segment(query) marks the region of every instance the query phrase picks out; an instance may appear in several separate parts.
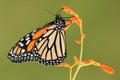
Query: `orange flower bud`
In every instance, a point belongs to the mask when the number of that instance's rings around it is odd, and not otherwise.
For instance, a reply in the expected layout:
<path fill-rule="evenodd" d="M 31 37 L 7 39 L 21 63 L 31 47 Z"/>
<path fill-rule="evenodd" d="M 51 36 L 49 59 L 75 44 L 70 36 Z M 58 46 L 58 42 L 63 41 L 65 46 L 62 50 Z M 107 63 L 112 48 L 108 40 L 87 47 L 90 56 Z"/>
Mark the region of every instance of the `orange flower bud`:
<path fill-rule="evenodd" d="M 63 63 L 58 64 L 57 66 L 61 67 L 65 67 L 70 69 L 71 67 L 72 66 L 68 64 L 63 62 Z"/>
<path fill-rule="evenodd" d="M 82 32 L 82 37 L 85 38 L 87 36 L 83 33 Z"/>
<path fill-rule="evenodd" d="M 114 73 L 114 69 L 110 68 L 110 67 L 105 65 L 101 65 L 100 67 L 101 69 L 109 74 L 113 74 Z"/>
<path fill-rule="evenodd" d="M 68 7 L 67 6 L 63 6 L 63 10 L 67 13 L 73 15 L 74 14 L 73 10 L 72 10 Z"/>
<path fill-rule="evenodd" d="M 65 31 L 68 30 L 72 23 L 73 22 L 67 21 L 65 23 L 66 27 L 64 29 Z"/>
<path fill-rule="evenodd" d="M 85 65 L 87 65 L 91 63 L 92 62 L 86 61 L 82 61 L 81 63 Z"/>
<path fill-rule="evenodd" d="M 76 64 L 80 64 L 79 63 L 78 57 L 74 56 L 74 61 Z"/>
<path fill-rule="evenodd" d="M 76 40 L 74 41 L 78 44 L 81 44 L 81 40 Z"/>
<path fill-rule="evenodd" d="M 75 23 L 79 26 L 81 25 L 79 24 L 83 21 L 82 20 L 76 17 L 73 17 L 69 19 L 73 22 L 71 23 Z"/>

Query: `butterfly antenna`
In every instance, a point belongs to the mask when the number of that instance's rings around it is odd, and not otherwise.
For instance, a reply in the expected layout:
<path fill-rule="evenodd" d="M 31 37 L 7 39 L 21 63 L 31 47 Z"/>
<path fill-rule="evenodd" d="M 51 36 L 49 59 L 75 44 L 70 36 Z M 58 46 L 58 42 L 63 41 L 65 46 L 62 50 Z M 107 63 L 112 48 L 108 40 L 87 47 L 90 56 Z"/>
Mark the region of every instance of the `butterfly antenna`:
<path fill-rule="evenodd" d="M 62 10 L 64 9 L 62 8 L 60 9 L 56 12 L 56 15 Z"/>
<path fill-rule="evenodd" d="M 46 9 L 44 9 L 44 10 L 52 15 L 57 16 L 55 14 Z"/>

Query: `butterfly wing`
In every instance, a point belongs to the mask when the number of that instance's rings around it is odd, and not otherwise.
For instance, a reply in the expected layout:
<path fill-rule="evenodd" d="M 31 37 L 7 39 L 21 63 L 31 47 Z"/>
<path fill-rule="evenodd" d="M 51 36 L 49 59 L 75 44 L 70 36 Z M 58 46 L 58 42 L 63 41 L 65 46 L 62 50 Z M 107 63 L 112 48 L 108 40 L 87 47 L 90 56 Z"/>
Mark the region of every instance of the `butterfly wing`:
<path fill-rule="evenodd" d="M 39 28 L 33 31 L 26 35 L 18 41 L 15 45 L 15 47 L 14 45 L 8 54 L 8 59 L 12 61 L 12 62 L 21 63 L 19 62 L 33 61 L 37 61 L 38 60 L 38 56 L 35 54 L 33 52 L 35 44 L 37 41 L 39 37 L 41 37 L 42 34 L 52 25 L 53 25 L 53 22 L 51 22 L 45 25 L 41 28 Z"/>
<path fill-rule="evenodd" d="M 8 58 L 13 62 L 17 62 L 17 63 L 21 62 L 30 61 L 39 61 L 39 62 L 44 64 L 47 65 L 56 65 L 61 63 L 66 57 L 66 47 L 65 36 L 65 32 L 64 30 L 67 26 L 65 20 L 59 15 L 61 14 L 57 15 L 56 14 L 55 20 L 51 22 L 44 26 L 42 27 L 44 28 L 39 28 L 33 31 L 25 36 L 20 40 L 19 40 L 16 44 L 10 51 L 8 55 Z"/>
<path fill-rule="evenodd" d="M 48 28 L 48 29 L 39 39 L 36 43 L 35 45 L 34 52 L 37 56 L 38 54 L 39 62 L 46 65 L 56 65 L 61 63 L 66 57 L 66 47 L 65 43 L 66 45 L 65 38 L 65 33 L 64 29 L 60 28 L 59 30 L 56 26 L 57 25 L 52 25 L 52 26 Z"/>

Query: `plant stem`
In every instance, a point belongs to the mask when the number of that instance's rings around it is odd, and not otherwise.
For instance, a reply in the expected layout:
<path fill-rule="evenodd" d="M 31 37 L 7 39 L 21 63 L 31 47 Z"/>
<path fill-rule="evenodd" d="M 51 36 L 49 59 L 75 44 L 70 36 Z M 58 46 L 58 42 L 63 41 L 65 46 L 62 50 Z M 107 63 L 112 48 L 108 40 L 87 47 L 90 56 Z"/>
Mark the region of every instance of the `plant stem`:
<path fill-rule="evenodd" d="M 76 77 L 81 67 L 80 65 L 79 65 L 73 77 L 73 80 L 75 80 Z"/>
<path fill-rule="evenodd" d="M 82 22 L 80 25 L 80 30 L 81 40 L 81 44 L 80 49 L 81 51 L 80 52 L 79 61 L 81 64 L 83 52 L 83 38 L 84 40 L 82 28 Z M 78 66 L 73 77 L 73 80 L 75 80 L 76 77 L 81 67 L 81 65 L 78 65 Z"/>
<path fill-rule="evenodd" d="M 74 80 L 72 78 L 72 72 L 73 68 L 76 64 L 75 63 L 71 66 L 70 71 L 70 80 Z"/>
<path fill-rule="evenodd" d="M 70 68 L 70 80 L 72 80 L 72 68 Z"/>
<path fill-rule="evenodd" d="M 82 61 L 83 49 L 83 41 L 84 37 L 83 36 L 82 23 L 80 25 L 80 30 L 81 40 L 80 49 L 81 51 L 80 52 L 79 61 L 81 62 Z"/>

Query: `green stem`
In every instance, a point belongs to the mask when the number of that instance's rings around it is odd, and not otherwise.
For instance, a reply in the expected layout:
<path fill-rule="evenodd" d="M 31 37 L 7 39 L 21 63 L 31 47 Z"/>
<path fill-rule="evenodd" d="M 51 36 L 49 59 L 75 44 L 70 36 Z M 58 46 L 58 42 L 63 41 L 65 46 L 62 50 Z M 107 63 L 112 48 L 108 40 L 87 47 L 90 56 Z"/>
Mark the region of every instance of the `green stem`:
<path fill-rule="evenodd" d="M 72 67 L 70 70 L 70 80 L 72 80 Z"/>
<path fill-rule="evenodd" d="M 82 29 L 82 23 L 81 25 L 80 28 L 81 26 L 80 30 L 81 40 L 81 44 L 80 49 L 81 51 L 80 52 L 79 61 L 81 64 L 83 52 L 83 39 L 84 39 L 82 35 L 83 34 Z M 77 70 L 76 69 L 75 73 L 73 77 L 73 80 L 75 80 L 76 77 L 81 67 L 81 65 L 78 65 Z"/>

